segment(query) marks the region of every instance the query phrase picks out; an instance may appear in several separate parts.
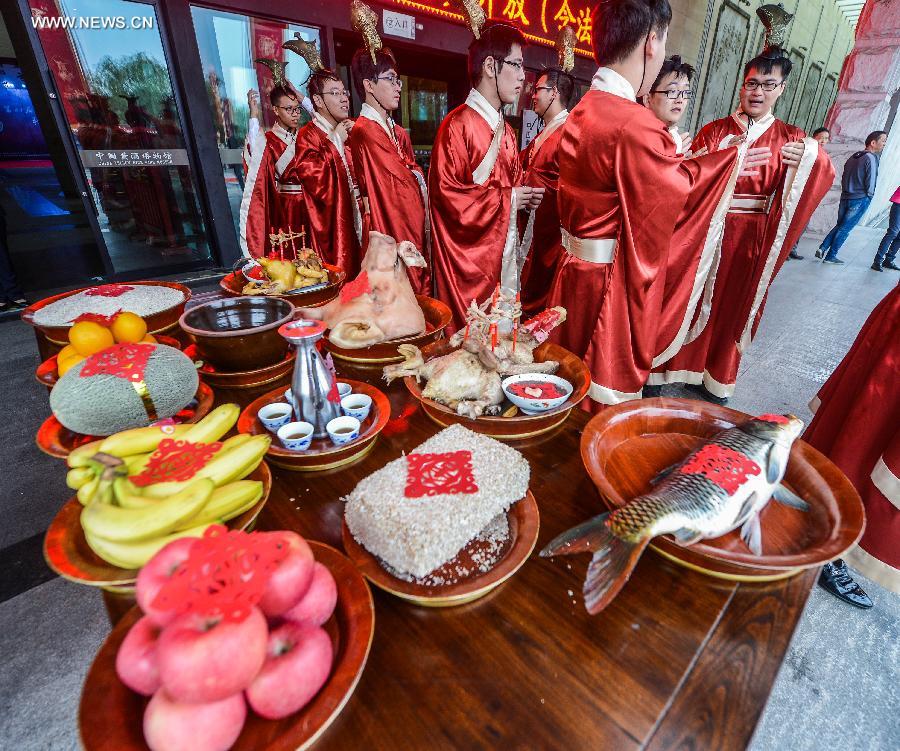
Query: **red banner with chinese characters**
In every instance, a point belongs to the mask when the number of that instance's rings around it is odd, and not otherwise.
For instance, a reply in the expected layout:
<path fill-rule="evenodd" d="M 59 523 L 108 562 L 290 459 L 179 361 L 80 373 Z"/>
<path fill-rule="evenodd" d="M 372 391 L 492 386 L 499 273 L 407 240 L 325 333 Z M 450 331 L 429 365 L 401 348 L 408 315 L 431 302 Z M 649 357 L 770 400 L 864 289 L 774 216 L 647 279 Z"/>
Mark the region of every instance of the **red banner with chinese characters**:
<path fill-rule="evenodd" d="M 268 21 L 250 17 L 251 59 L 266 58 L 281 61 L 285 61 L 285 51 L 281 46 L 284 40 L 284 34 L 287 24 L 274 21 Z M 274 83 L 271 70 L 265 65 L 256 62 L 255 67 L 259 84 L 260 105 L 262 113 L 263 124 L 264 128 L 270 128 L 274 125 L 275 117 L 269 98 L 269 94 L 274 87 Z M 291 80 L 290 65 L 286 71 L 287 78 Z"/>
<path fill-rule="evenodd" d="M 591 44 L 592 24 L 591 15 L 594 5 L 586 0 L 480 0 L 488 18 L 504 21 L 519 28 L 529 41 L 554 46 L 560 31 L 565 25 L 571 25 L 575 31 L 577 40 L 576 53 L 593 58 Z M 464 18 L 448 0 L 380 0 L 384 3 L 440 17 L 464 24 Z"/>

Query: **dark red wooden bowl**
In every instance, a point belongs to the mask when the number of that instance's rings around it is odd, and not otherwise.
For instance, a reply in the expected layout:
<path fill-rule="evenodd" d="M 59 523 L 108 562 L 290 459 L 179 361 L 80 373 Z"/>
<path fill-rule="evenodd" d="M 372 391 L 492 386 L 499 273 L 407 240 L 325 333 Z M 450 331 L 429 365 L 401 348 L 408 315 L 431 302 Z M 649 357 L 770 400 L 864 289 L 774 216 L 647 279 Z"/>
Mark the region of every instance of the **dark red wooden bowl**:
<path fill-rule="evenodd" d="M 701 571 L 726 578 L 769 579 L 791 574 L 838 558 L 857 542 L 864 528 L 864 511 L 858 494 L 846 477 L 831 461 L 800 439 L 793 446 L 784 483 L 811 505 L 808 513 L 770 501 L 761 513 L 763 556 L 754 556 L 740 538 L 739 529 L 721 537 L 684 546 L 667 537 L 656 537 L 651 545 L 665 556 Z M 746 414 L 721 406 L 692 400 L 663 398 L 630 401 L 605 409 L 588 423 L 581 437 L 582 460 L 608 508 L 617 508 L 650 489 L 652 479 L 662 470 L 674 464 L 718 432 L 750 418 Z"/>
<path fill-rule="evenodd" d="M 309 292 L 298 292 L 293 294 L 272 296 L 289 301 L 297 307 L 319 307 L 336 298 L 346 279 L 346 272 L 340 268 L 331 264 L 323 263 L 323 267 L 328 271 L 329 281 L 326 286 Z M 220 287 L 226 295 L 234 297 L 243 295 L 243 288 L 247 282 L 246 278 L 240 270 L 227 275 L 220 280 Z"/>
<path fill-rule="evenodd" d="M 272 365 L 247 371 L 232 372 L 219 370 L 209 363 L 203 362 L 197 350 L 196 345 L 192 344 L 184 349 L 186 355 L 196 362 L 202 362 L 198 369 L 203 380 L 215 388 L 238 389 L 256 388 L 282 381 L 288 381 L 292 373 L 296 356 L 296 350 L 291 346 L 282 360 Z"/>

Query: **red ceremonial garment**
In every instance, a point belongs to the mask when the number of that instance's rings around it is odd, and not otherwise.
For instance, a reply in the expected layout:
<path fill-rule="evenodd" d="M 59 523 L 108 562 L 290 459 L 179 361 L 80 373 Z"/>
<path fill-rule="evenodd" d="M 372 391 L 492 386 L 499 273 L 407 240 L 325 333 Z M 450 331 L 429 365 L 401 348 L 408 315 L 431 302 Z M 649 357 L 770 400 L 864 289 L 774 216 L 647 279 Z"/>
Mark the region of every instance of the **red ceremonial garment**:
<path fill-rule="evenodd" d="M 828 156 L 814 139 L 807 138 L 801 129 L 789 125 L 769 114 L 752 125 L 746 147 L 770 147 L 773 156 L 757 175 L 738 178 L 725 226 L 717 267 L 710 272 L 702 301 L 683 349 L 654 373 L 649 382 L 656 384 L 676 382 L 701 383 L 713 394 L 724 398 L 732 395 L 741 357 L 756 331 L 763 312 L 768 287 L 802 233 L 814 210 L 834 181 L 834 169 Z M 715 153 L 736 136 L 748 131 L 735 114 L 704 126 L 693 143 L 693 150 L 707 148 Z M 796 140 L 805 142 L 805 151 L 799 167 L 790 169 L 782 162 L 781 147 Z"/>
<path fill-rule="evenodd" d="M 526 315 L 534 315 L 547 307 L 547 297 L 562 251 L 560 243 L 560 224 L 557 206 L 557 189 L 559 176 L 558 149 L 563 127 L 569 113 L 564 109 L 552 119 L 521 153 L 521 159 L 525 185 L 545 189 L 544 198 L 535 213 L 532 244 L 522 274 L 521 302 Z"/>
<path fill-rule="evenodd" d="M 277 233 L 280 229 L 297 231 L 308 226 L 309 222 L 305 208 L 299 163 L 296 157 L 296 134 L 288 131 L 279 122 L 270 130 L 259 136 L 251 148 L 251 162 L 249 167 L 240 209 L 240 245 L 245 256 L 257 258 L 269 253 L 268 235 L 273 228 Z"/>
<path fill-rule="evenodd" d="M 845 556 L 847 561 L 866 576 L 894 592 L 900 593 L 900 387 L 900 287 L 895 287 L 871 313 L 850 350 L 810 405 L 816 415 L 803 436 L 804 440 L 828 456 L 847 476 L 860 494 L 866 510 L 866 528 L 858 546 Z"/>
<path fill-rule="evenodd" d="M 465 102 L 447 115 L 439 128 L 433 148 L 429 176 L 430 209 L 433 237 L 433 253 L 436 296 L 450 307 L 453 313 L 452 331 L 465 326 L 464 312 L 474 298 L 479 304 L 491 296 L 499 283 L 511 289 L 516 289 L 516 257 L 518 242 L 513 188 L 523 183 L 514 130 L 479 92 L 473 89 Z"/>
<path fill-rule="evenodd" d="M 298 171 L 302 185 L 309 232 L 308 243 L 325 262 L 338 266 L 347 272 L 347 278 L 354 278 L 360 271 L 361 255 L 357 228 L 362 231 L 352 178 L 343 151 L 343 142 L 335 136 L 335 130 L 329 122 L 316 113 L 312 122 L 308 123 L 299 130 L 297 138 L 297 158 Z"/>
<path fill-rule="evenodd" d="M 412 242 L 425 258 L 428 264 L 427 268 L 406 268 L 413 290 L 418 294 L 431 295 L 431 264 L 426 231 L 426 204 L 424 175 L 415 161 L 411 141 L 406 131 L 391 120 L 386 122 L 372 106 L 364 103 L 348 140 L 360 193 L 368 205 L 369 229 L 391 236 L 399 242 L 406 240 Z"/>

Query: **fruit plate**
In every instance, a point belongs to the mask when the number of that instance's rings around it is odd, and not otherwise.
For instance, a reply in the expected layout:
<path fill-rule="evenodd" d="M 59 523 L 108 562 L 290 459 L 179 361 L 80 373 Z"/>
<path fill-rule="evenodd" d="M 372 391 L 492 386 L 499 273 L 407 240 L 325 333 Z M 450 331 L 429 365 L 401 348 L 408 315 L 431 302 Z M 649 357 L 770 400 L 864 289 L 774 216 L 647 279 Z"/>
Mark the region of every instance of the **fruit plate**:
<path fill-rule="evenodd" d="M 809 503 L 810 511 L 804 512 L 773 501 L 767 504 L 761 514 L 763 556 L 754 556 L 740 538 L 738 529 L 718 538 L 701 541 L 689 546 L 682 545 L 667 537 L 657 537 L 650 546 L 677 563 L 720 578 L 748 581 L 782 579 L 839 557 L 857 542 L 864 528 L 864 511 L 858 494 L 840 470 L 824 456 L 800 439 L 792 447 L 784 484 Z M 745 414 L 722 406 L 685 399 L 659 398 L 630 401 L 608 408 L 588 422 L 581 437 L 581 453 L 585 467 L 608 508 L 616 508 L 650 489 L 652 480 L 660 471 L 678 462 L 718 432 L 750 418 Z"/>
<path fill-rule="evenodd" d="M 524 498 L 512 505 L 506 515 L 509 532 L 508 538 L 498 550 L 489 541 L 474 539 L 453 559 L 427 576 L 432 579 L 454 579 L 453 583 L 431 584 L 401 578 L 392 573 L 381 560 L 358 543 L 342 519 L 342 543 L 349 557 L 366 578 L 377 587 L 398 597 L 426 607 L 451 607 L 465 604 L 485 596 L 513 576 L 529 557 L 538 539 L 540 515 L 537 502 L 529 490 Z M 497 560 L 486 572 L 481 572 L 475 558 L 487 556 Z"/>
<path fill-rule="evenodd" d="M 135 583 L 139 569 L 124 569 L 107 562 L 96 554 L 87 543 L 80 521 L 82 505 L 74 495 L 58 512 L 47 530 L 44 541 L 44 558 L 51 569 L 64 578 L 75 583 L 107 588 L 131 586 Z M 264 460 L 246 479 L 263 481 L 263 495 L 255 505 L 243 514 L 225 523 L 229 528 L 245 530 L 251 527 L 267 501 L 271 488 L 272 476 Z"/>
<path fill-rule="evenodd" d="M 59 379 L 58 370 L 57 354 L 55 354 L 41 363 L 36 370 L 35 377 L 37 381 L 51 390 Z M 175 348 L 181 350 L 182 346 L 181 342 L 175 338 L 163 335 L 155 336 L 157 343 Z"/>
<path fill-rule="evenodd" d="M 198 359 L 196 345 L 190 344 L 184 350 L 185 354 L 197 363 L 202 363 L 198 366 L 198 371 L 205 382 L 216 388 L 241 389 L 258 388 L 290 377 L 292 372 L 297 351 L 291 346 L 283 359 L 273 365 L 248 371 L 226 371 L 218 370 L 211 364 Z"/>
<path fill-rule="evenodd" d="M 397 348 L 402 344 L 410 344 L 421 348 L 443 337 L 445 328 L 452 321 L 452 313 L 446 304 L 433 298 L 417 295 L 417 300 L 424 314 L 426 322 L 426 329 L 424 333 L 385 341 L 365 348 L 351 349 L 340 347 L 330 342 L 327 333 L 322 341 L 324 346 L 335 358 L 359 366 L 379 366 L 404 360 Z"/>
<path fill-rule="evenodd" d="M 346 279 L 346 272 L 339 267 L 329 264 L 322 264 L 329 273 L 329 281 L 327 285 L 312 290 L 308 292 L 298 292 L 291 294 L 277 295 L 276 297 L 286 300 L 299 307 L 318 307 L 331 301 L 337 296 Z M 227 296 L 243 296 L 243 288 L 247 282 L 242 272 L 238 270 L 227 275 L 220 280 L 220 287 Z"/>
<path fill-rule="evenodd" d="M 390 404 L 385 394 L 371 384 L 343 378 L 351 387 L 353 393 L 366 394 L 372 398 L 372 406 L 369 414 L 362 424 L 359 438 L 343 446 L 334 446 L 328 438 L 314 439 L 309 449 L 305 451 L 291 451 L 281 446 L 278 438 L 273 435 L 273 442 L 267 452 L 267 462 L 282 469 L 301 471 L 317 471 L 337 468 L 361 459 L 374 447 L 378 435 L 387 423 L 390 416 Z M 259 410 L 267 404 L 285 401 L 285 388 L 280 387 L 268 392 L 254 401 L 243 410 L 237 422 L 237 430 L 241 433 L 272 435 L 257 417 Z"/>
<path fill-rule="evenodd" d="M 188 301 L 191 297 L 191 291 L 188 287 L 174 282 L 156 281 L 128 281 L 129 286 L 143 285 L 154 286 L 165 286 L 182 292 L 184 296 L 183 301 L 167 309 L 143 317 L 147 325 L 147 331 L 155 336 L 160 333 L 164 333 L 177 328 L 178 321 L 183 312 Z M 68 333 L 71 325 L 63 326 L 52 326 L 40 325 L 35 322 L 34 317 L 37 311 L 67 297 L 80 293 L 92 287 L 85 287 L 45 298 L 25 308 L 21 315 L 22 320 L 42 332 L 49 340 L 53 344 L 60 348 L 68 344 Z"/>
<path fill-rule="evenodd" d="M 58 458 L 65 458 L 72 451 L 80 446 L 99 439 L 97 436 L 91 436 L 74 432 L 64 427 L 52 413 L 41 425 L 36 436 L 36 445 L 45 453 Z M 215 397 L 212 389 L 201 380 L 194 398 L 187 406 L 174 416 L 175 423 L 196 423 L 209 413 L 213 405 Z"/>
<path fill-rule="evenodd" d="M 485 434 L 500 440 L 521 440 L 547 433 L 562 424 L 567 418 L 572 409 L 584 399 L 590 386 L 590 374 L 583 361 L 571 352 L 552 342 L 545 342 L 534 350 L 535 362 L 553 360 L 561 363 L 556 375 L 572 383 L 573 391 L 569 399 L 557 408 L 535 415 L 520 414 L 512 417 L 492 416 L 482 416 L 474 419 L 458 414 L 447 406 L 422 396 L 424 385 L 417 382 L 415 377 L 409 376 L 403 379 L 407 389 L 420 403 L 426 414 L 435 422 L 445 427 L 454 424 L 460 424 L 476 432 Z M 433 343 L 422 349 L 425 361 L 448 354 L 454 350 L 447 339 Z"/>
<path fill-rule="evenodd" d="M 282 720 L 264 720 L 248 709 L 245 725 L 231 751 L 301 751 L 310 747 L 322 736 L 347 704 L 363 672 L 371 646 L 374 630 L 374 603 L 366 581 L 347 557 L 329 546 L 309 540 L 316 560 L 328 568 L 337 583 L 338 597 L 335 613 L 323 627 L 331 637 L 335 648 L 334 664 L 327 682 L 313 700 L 298 712 Z M 88 672 L 81 694 L 79 710 L 80 739 L 86 751 L 147 751 L 142 733 L 142 717 L 148 700 L 126 688 L 117 677 L 115 669 L 116 654 L 129 629 L 142 614 L 135 607 L 117 624 L 101 647 Z"/>

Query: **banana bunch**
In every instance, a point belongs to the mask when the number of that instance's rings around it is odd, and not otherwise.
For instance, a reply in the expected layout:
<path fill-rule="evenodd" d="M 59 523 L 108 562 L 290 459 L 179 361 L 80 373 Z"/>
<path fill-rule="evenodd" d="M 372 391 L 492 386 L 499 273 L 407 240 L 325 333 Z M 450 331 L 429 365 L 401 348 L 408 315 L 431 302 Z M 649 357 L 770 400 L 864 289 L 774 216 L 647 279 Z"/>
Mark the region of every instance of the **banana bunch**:
<path fill-rule="evenodd" d="M 138 487 L 129 478 L 140 474 L 163 439 L 170 438 L 197 443 L 212 443 L 220 440 L 236 423 L 240 410 L 236 404 L 226 404 L 217 408 L 197 424 L 175 426 L 174 431 L 164 432 L 158 426 L 128 430 L 77 448 L 68 457 L 67 483 L 84 506 L 81 523 L 88 544 L 97 555 L 113 565 L 128 569 L 140 568 L 162 547 L 180 537 L 201 536 L 210 525 L 224 522 L 243 514 L 259 501 L 264 491 L 262 482 L 244 479 L 260 464 L 271 442 L 271 437 L 240 434 L 227 439 L 206 464 L 189 480 L 181 482 L 164 482 Z"/>

